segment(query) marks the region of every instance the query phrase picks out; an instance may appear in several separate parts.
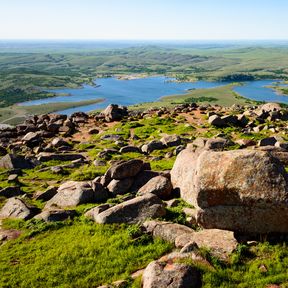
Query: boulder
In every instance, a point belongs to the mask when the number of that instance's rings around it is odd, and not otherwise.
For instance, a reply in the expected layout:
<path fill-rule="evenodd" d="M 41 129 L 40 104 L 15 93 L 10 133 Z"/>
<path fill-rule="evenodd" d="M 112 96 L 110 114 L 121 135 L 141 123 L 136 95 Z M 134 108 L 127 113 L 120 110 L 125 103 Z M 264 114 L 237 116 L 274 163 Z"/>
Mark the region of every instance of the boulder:
<path fill-rule="evenodd" d="M 6 155 L 0 159 L 0 168 L 7 169 L 32 169 L 34 166 L 31 161 L 22 156 L 14 154 L 8 154 Z"/>
<path fill-rule="evenodd" d="M 65 220 L 74 218 L 77 214 L 75 210 L 71 210 L 53 209 L 49 209 L 43 211 L 39 214 L 34 217 L 35 219 L 42 220 L 46 222 L 64 221 Z"/>
<path fill-rule="evenodd" d="M 54 197 L 57 193 L 57 187 L 49 187 L 44 191 L 38 192 L 32 197 L 36 200 L 48 201 L 49 200 Z"/>
<path fill-rule="evenodd" d="M 267 103 L 263 104 L 261 107 L 260 105 L 260 110 L 265 111 L 263 112 L 279 111 L 282 109 L 279 103 Z"/>
<path fill-rule="evenodd" d="M 156 176 L 150 180 L 143 186 L 139 189 L 138 194 L 139 195 L 143 195 L 147 193 L 151 193 L 157 195 L 159 198 L 164 199 L 168 199 L 170 196 L 173 188 L 170 180 L 163 176 Z"/>
<path fill-rule="evenodd" d="M 120 149 L 119 152 L 122 153 L 141 153 L 140 147 L 139 149 L 137 146 L 133 146 L 129 145 L 130 146 L 125 146 Z"/>
<path fill-rule="evenodd" d="M 174 188 L 180 190 L 181 197 L 189 203 L 198 208 L 200 213 L 197 217 L 197 222 L 205 228 L 216 228 L 235 231 L 260 233 L 279 232 L 288 232 L 287 212 L 288 208 L 288 187 L 287 183 L 288 179 L 284 166 L 275 158 L 267 152 L 251 150 L 240 150 L 219 152 L 211 151 L 194 151 L 190 149 L 186 149 L 180 153 L 176 160 L 173 168 L 171 172 L 171 179 Z M 275 209 L 278 210 L 278 217 L 275 213 Z M 276 218 L 278 218 L 278 224 L 275 225 Z M 263 219 L 267 219 L 264 225 Z M 258 215 L 255 211 L 259 211 Z M 268 216 L 260 216 L 264 214 Z"/>
<path fill-rule="evenodd" d="M 0 219 L 10 218 L 15 219 L 20 219 L 27 220 L 33 217 L 36 213 L 37 209 L 34 207 L 28 205 L 22 200 L 18 198 L 9 198 L 5 204 L 2 208 L 0 212 Z"/>
<path fill-rule="evenodd" d="M 118 180 L 113 179 L 108 185 L 107 188 L 114 196 L 118 195 L 122 195 L 127 193 L 131 187 L 133 183 L 133 178 L 129 177 L 124 179 Z"/>
<path fill-rule="evenodd" d="M 154 151 L 155 150 L 160 150 L 166 147 L 164 145 L 161 141 L 155 140 L 153 140 L 149 142 L 150 143 L 145 144 L 141 147 L 141 151 L 148 154 Z"/>
<path fill-rule="evenodd" d="M 132 177 L 136 176 L 142 169 L 143 165 L 144 164 L 142 160 L 134 159 L 133 160 L 125 161 L 119 163 L 112 166 L 107 172 L 111 177 L 113 179 L 120 180 L 125 178 Z"/>
<path fill-rule="evenodd" d="M 181 144 L 181 138 L 177 135 L 165 135 L 167 136 L 163 136 L 160 140 L 163 144 L 164 145 L 168 147 L 170 147 L 177 146 Z"/>
<path fill-rule="evenodd" d="M 155 195 L 151 194 L 145 194 L 147 195 L 137 197 L 117 205 L 108 209 L 101 213 L 96 216 L 95 221 L 102 224 L 117 223 L 122 223 L 135 224 L 140 222 L 144 222 L 148 218 L 157 218 L 165 215 L 165 210 L 163 202 Z"/>
<path fill-rule="evenodd" d="M 89 210 L 84 214 L 84 216 L 90 219 L 95 220 L 95 217 L 102 212 L 112 207 L 112 205 L 110 204 L 104 204 L 100 205 Z"/>
<path fill-rule="evenodd" d="M 182 248 L 186 246 L 190 243 L 194 243 L 200 248 L 207 248 L 211 251 L 212 255 L 224 260 L 227 260 L 229 255 L 237 248 L 238 242 L 234 236 L 233 232 L 225 230 L 213 229 L 205 229 L 200 231 L 189 234 L 184 234 L 176 239 L 175 244 L 176 248 Z"/>
<path fill-rule="evenodd" d="M 144 171 L 140 171 L 134 178 L 134 182 L 130 190 L 133 191 L 131 192 L 137 191 L 149 181 L 153 178 L 159 175 L 159 173 L 155 171 L 147 170 L 142 170 Z"/>
<path fill-rule="evenodd" d="M 258 144 L 260 146 L 274 146 L 277 142 L 278 141 L 283 141 L 282 137 L 281 139 L 278 137 L 266 137 L 268 138 L 261 139 Z"/>
<path fill-rule="evenodd" d="M 225 121 L 223 119 L 222 120 L 220 116 L 216 115 L 211 115 L 213 116 L 210 116 L 208 120 L 209 124 L 210 124 L 217 127 L 225 127 L 227 125 Z"/>
<path fill-rule="evenodd" d="M 42 152 L 37 155 L 37 157 L 38 161 L 43 162 L 54 160 L 63 161 L 71 161 L 81 159 L 85 160 L 85 157 L 81 154 L 77 154 L 59 153 L 54 153 Z"/>
<path fill-rule="evenodd" d="M 70 147 L 71 145 L 62 138 L 58 137 L 56 138 L 54 138 L 51 142 L 51 146 L 54 147 L 59 148 L 57 147 L 65 146 Z"/>
<path fill-rule="evenodd" d="M 165 261 L 154 261 L 149 264 L 144 271 L 142 278 L 142 287 L 145 288 L 196 288 L 201 287 L 201 275 L 199 271 L 194 267 L 187 264 L 175 263 L 171 263 L 171 261 L 163 262 Z"/>
<path fill-rule="evenodd" d="M 217 150 L 223 150 L 223 149 L 231 144 L 231 141 L 227 140 L 228 139 L 217 137 L 219 138 L 212 138 L 207 140 L 205 146 L 206 149 Z"/>
<path fill-rule="evenodd" d="M 180 224 L 168 222 L 150 220 L 143 223 L 143 226 L 147 232 L 151 234 L 155 238 L 159 238 L 166 241 L 171 243 L 174 245 L 177 238 L 183 236 L 183 235 L 187 236 L 192 237 L 192 234 L 196 232 L 192 229 L 186 226 Z"/>
<path fill-rule="evenodd" d="M 97 200 L 97 195 L 94 191 L 91 186 L 88 182 L 84 182 L 68 181 L 61 185 L 58 189 L 58 191 L 56 195 L 46 203 L 45 208 L 54 207 L 59 207 L 61 208 L 75 206 L 82 204 L 89 203 L 95 203 Z"/>
<path fill-rule="evenodd" d="M 28 132 L 22 139 L 22 140 L 27 146 L 31 146 L 32 147 L 36 146 L 41 142 L 41 138 L 38 133 L 34 132 Z"/>
<path fill-rule="evenodd" d="M 91 185 L 94 192 L 94 201 L 98 203 L 105 202 L 108 198 L 109 197 L 107 189 L 100 183 L 96 181 L 92 181 Z"/>
<path fill-rule="evenodd" d="M 104 115 L 106 121 L 109 122 L 117 121 L 122 119 L 127 116 L 128 116 L 128 112 L 127 107 L 123 106 L 119 106 L 116 104 L 110 104 L 110 105 L 106 107 L 106 109 L 100 114 Z"/>

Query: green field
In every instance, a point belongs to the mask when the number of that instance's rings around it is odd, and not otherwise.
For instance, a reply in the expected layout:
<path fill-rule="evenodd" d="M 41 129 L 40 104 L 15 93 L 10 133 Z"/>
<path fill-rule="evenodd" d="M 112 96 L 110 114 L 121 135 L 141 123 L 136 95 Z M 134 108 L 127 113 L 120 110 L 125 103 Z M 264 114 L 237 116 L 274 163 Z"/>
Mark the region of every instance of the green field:
<path fill-rule="evenodd" d="M 254 104 L 257 102 L 242 97 L 232 90 L 236 84 L 231 84 L 218 87 L 206 89 L 198 89 L 190 91 L 185 94 L 166 96 L 162 97 L 160 101 L 140 104 L 131 106 L 131 109 L 147 109 L 150 107 L 171 107 L 178 104 L 190 103 L 194 102 L 200 104 L 217 104 L 223 106 L 230 106 L 234 104 L 245 105 L 250 104 Z"/>

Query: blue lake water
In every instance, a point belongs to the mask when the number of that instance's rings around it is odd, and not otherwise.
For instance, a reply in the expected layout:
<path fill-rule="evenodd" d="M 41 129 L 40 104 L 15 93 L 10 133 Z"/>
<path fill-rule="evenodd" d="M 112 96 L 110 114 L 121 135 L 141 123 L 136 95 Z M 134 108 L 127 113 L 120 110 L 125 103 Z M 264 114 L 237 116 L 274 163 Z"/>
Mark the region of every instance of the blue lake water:
<path fill-rule="evenodd" d="M 150 77 L 132 80 L 119 80 L 115 78 L 106 78 L 96 79 L 95 83 L 100 87 L 93 87 L 85 84 L 82 89 L 69 89 L 53 90 L 53 92 L 69 94 L 71 96 L 60 96 L 21 103 L 21 105 L 35 105 L 59 102 L 73 102 L 103 98 L 106 100 L 100 103 L 59 111 L 59 113 L 68 114 L 78 111 L 88 112 L 93 110 L 105 108 L 109 104 L 113 103 L 117 104 L 126 105 L 126 106 L 145 102 L 152 102 L 157 100 L 163 96 L 186 93 L 188 89 L 192 89 L 211 88 L 226 85 L 226 83 L 220 82 L 216 82 L 200 81 L 188 83 L 183 83 L 169 82 L 170 79 L 165 77 Z M 270 85 L 276 81 L 274 80 L 260 80 L 258 81 L 245 82 L 242 86 L 235 87 L 234 90 L 241 95 L 247 98 L 264 101 L 275 102 L 281 102 L 288 103 L 288 96 L 279 95 L 272 89 L 265 87 Z"/>

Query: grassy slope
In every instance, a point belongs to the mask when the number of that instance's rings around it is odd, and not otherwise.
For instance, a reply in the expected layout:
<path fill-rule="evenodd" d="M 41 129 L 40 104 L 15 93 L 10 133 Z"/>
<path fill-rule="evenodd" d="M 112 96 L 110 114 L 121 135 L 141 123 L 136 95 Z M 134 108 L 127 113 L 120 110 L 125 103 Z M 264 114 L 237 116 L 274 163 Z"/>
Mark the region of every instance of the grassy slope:
<path fill-rule="evenodd" d="M 129 232 L 132 228 L 127 229 L 123 226 L 96 225 L 94 222 L 83 222 L 79 222 L 60 224 L 49 225 L 55 230 L 40 233 L 33 237 L 28 237 L 32 230 L 27 229 L 26 236 L 22 236 L 22 238 L 4 245 L 0 250 L 0 287 L 6 288 L 11 287 L 19 287 L 23 288 L 38 287 L 78 287 L 96 287 L 102 284 L 122 279 L 128 278 L 131 273 L 144 267 L 152 260 L 157 258 L 170 249 L 170 245 L 158 240 L 154 241 L 150 238 L 132 239 Z M 38 223 L 39 230 L 44 229 L 46 224 Z M 38 232 L 34 227 L 34 234 Z"/>
<path fill-rule="evenodd" d="M 217 104 L 223 106 L 230 106 L 234 104 L 244 105 L 254 102 L 242 97 L 236 93 L 231 89 L 236 85 L 230 84 L 219 87 L 206 89 L 198 89 L 190 91 L 185 94 L 174 95 L 162 97 L 160 101 L 140 104 L 139 105 L 135 105 L 130 108 L 135 109 L 146 109 L 152 106 L 155 107 L 168 106 L 172 106 L 176 104 L 180 104 L 190 102 L 195 102 L 205 104 Z M 211 99 L 209 102 L 209 97 Z"/>

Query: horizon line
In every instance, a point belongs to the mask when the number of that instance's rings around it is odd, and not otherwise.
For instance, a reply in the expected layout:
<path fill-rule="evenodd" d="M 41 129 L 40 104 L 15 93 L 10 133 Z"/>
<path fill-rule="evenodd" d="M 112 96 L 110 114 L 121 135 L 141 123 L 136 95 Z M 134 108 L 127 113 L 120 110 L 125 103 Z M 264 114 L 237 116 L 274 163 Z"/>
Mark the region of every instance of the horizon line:
<path fill-rule="evenodd" d="M 87 38 L 82 38 L 84 39 L 78 38 L 38 38 L 40 39 L 34 38 L 0 38 L 0 41 L 154 41 L 158 42 L 165 41 L 176 41 L 174 42 L 181 41 L 288 41 L 288 37 L 287 39 L 281 38 L 271 38 L 273 39 L 265 38 L 250 38 L 246 39 L 244 38 L 226 39 L 216 38 L 194 39 L 174 39 L 170 38 L 164 39 L 151 39 L 147 38 L 141 39 L 128 39 L 130 38 L 116 39 L 118 38 L 113 39 Z"/>

